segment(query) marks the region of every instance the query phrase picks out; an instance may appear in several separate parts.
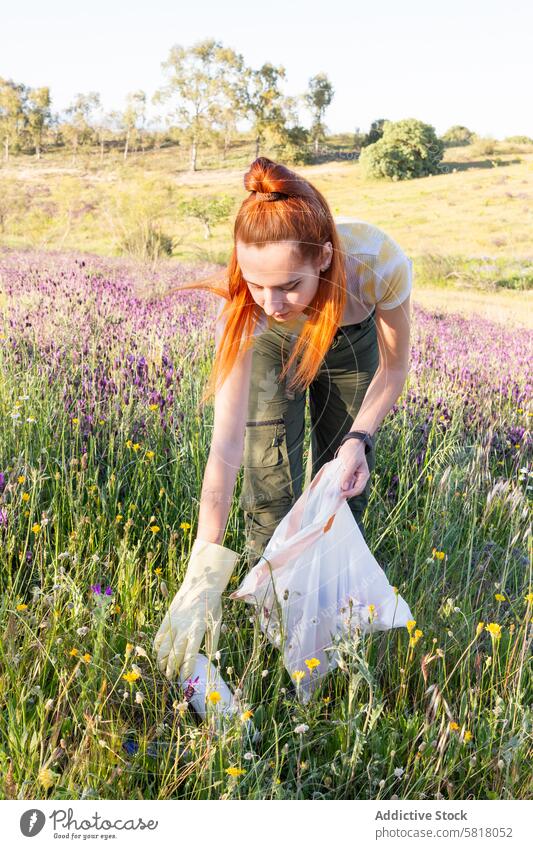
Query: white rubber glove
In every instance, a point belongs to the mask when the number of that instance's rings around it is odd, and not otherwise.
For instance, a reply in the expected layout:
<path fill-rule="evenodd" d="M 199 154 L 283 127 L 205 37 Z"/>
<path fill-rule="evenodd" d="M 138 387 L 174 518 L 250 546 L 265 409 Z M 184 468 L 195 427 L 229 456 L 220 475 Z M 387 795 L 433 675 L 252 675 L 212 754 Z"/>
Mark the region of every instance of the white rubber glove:
<path fill-rule="evenodd" d="M 157 663 L 160 670 L 171 680 L 179 671 L 185 678 L 192 676 L 196 660 L 204 635 L 206 635 L 206 653 L 211 656 L 217 650 L 222 618 L 221 596 L 229 581 L 239 554 L 221 545 L 196 538 L 192 547 L 188 568 L 181 586 L 173 599 L 154 640 L 154 650 L 157 654 Z"/>

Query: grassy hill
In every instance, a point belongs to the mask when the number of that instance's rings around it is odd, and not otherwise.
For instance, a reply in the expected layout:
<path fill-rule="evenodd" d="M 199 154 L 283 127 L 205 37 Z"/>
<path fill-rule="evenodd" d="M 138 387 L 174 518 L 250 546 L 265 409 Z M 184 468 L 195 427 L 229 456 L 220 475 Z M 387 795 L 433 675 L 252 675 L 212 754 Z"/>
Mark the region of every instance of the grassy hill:
<path fill-rule="evenodd" d="M 212 151 L 203 152 L 198 172 L 188 172 L 186 152 L 174 147 L 142 153 L 132 153 L 125 162 L 120 151 L 107 153 L 102 160 L 97 152 L 78 156 L 76 162 L 65 152 L 48 153 L 39 160 L 27 157 L 14 158 L 0 169 L 0 247 L 48 250 L 74 250 L 112 256 L 137 249 L 125 242 L 138 232 L 141 245 L 149 229 L 163 233 L 173 246 L 170 261 L 225 262 L 230 252 L 233 214 L 245 196 L 243 176 L 254 155 L 252 145 L 243 142 L 232 147 L 224 163 Z M 468 146 L 446 149 L 440 175 L 409 181 L 391 182 L 365 179 L 357 160 L 343 158 L 313 166 L 295 166 L 297 170 L 312 181 L 327 196 L 334 213 L 365 219 L 385 229 L 415 261 L 416 290 L 431 288 L 438 301 L 448 291 L 476 300 L 476 293 L 508 290 L 503 297 L 506 304 L 517 304 L 518 319 L 523 318 L 523 292 L 533 286 L 533 258 L 531 248 L 531 198 L 533 194 L 533 147 L 483 142 Z M 197 196 L 229 196 L 234 203 L 229 219 L 214 226 L 211 238 L 206 240 L 202 223 L 179 212 L 180 202 Z"/>

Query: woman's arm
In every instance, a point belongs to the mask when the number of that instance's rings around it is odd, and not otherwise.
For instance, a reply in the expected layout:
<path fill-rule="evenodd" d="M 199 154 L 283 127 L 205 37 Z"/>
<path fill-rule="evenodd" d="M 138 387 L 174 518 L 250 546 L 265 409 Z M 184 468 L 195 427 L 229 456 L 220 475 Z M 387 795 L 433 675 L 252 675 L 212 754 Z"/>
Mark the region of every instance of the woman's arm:
<path fill-rule="evenodd" d="M 210 451 L 205 470 L 201 495 L 197 538 L 222 545 L 233 496 L 236 478 L 242 461 L 248 404 L 253 347 L 239 354 L 229 375 L 215 395 L 214 423 L 213 434 Z M 217 348 L 221 337 L 221 329 L 217 326 L 216 339 Z"/>
<path fill-rule="evenodd" d="M 409 369 L 410 339 L 410 294 L 400 305 L 392 309 L 382 310 L 376 304 L 376 325 L 380 358 L 379 366 L 365 394 L 363 401 L 350 430 L 365 430 L 373 435 L 402 392 Z"/>

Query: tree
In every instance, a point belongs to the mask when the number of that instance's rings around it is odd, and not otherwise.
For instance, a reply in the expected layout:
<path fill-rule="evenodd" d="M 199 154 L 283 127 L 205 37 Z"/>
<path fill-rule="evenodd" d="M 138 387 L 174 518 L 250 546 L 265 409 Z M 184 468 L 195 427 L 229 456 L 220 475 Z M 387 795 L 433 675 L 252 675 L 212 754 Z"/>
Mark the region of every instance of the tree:
<path fill-rule="evenodd" d="M 226 220 L 234 204 L 233 197 L 226 195 L 223 196 L 207 197 L 197 197 L 181 202 L 180 207 L 180 212 L 185 215 L 200 220 L 204 227 L 204 235 L 205 239 L 211 238 L 211 227 L 220 221 Z"/>
<path fill-rule="evenodd" d="M 320 73 L 309 80 L 309 90 L 305 97 L 306 103 L 312 114 L 313 118 L 310 134 L 315 146 L 315 153 L 318 153 L 319 142 L 324 139 L 326 129 L 323 121 L 325 112 L 333 99 L 334 91 L 332 84 L 325 73 Z"/>
<path fill-rule="evenodd" d="M 72 103 L 66 110 L 66 115 L 70 119 L 64 130 L 72 146 L 73 152 L 73 160 L 75 161 L 79 145 L 85 143 L 91 136 L 94 131 L 92 126 L 93 114 L 95 111 L 101 108 L 100 95 L 96 92 L 90 92 L 87 94 L 78 93 Z"/>
<path fill-rule="evenodd" d="M 44 131 L 50 127 L 52 122 L 50 90 L 47 86 L 29 90 L 27 101 L 27 115 L 28 131 L 35 150 L 36 158 L 40 159 L 43 135 Z"/>
<path fill-rule="evenodd" d="M 444 143 L 438 138 L 433 127 L 416 119 L 406 119 L 395 122 L 386 121 L 383 128 L 383 135 L 377 142 L 363 148 L 359 160 L 365 172 L 372 177 L 386 177 L 394 180 L 415 178 L 438 173 L 444 150 Z"/>
<path fill-rule="evenodd" d="M 105 113 L 101 106 L 97 111 L 93 119 L 92 124 L 98 145 L 100 149 L 100 162 L 103 162 L 106 141 L 108 142 L 114 139 L 116 130 L 121 126 L 122 116 L 119 111 L 113 110 Z"/>
<path fill-rule="evenodd" d="M 139 90 L 128 95 L 126 101 L 126 106 L 122 118 L 122 126 L 125 131 L 124 161 L 126 160 L 128 153 L 131 139 L 136 137 L 137 132 L 143 128 L 146 120 L 146 95 L 144 91 Z M 136 126 L 140 123 L 140 127 Z"/>
<path fill-rule="evenodd" d="M 20 149 L 27 120 L 25 111 L 26 107 L 27 89 L 23 84 L 16 84 L 13 80 L 0 78 L 0 132 L 4 147 L 4 161 L 8 162 L 11 149 Z"/>
<path fill-rule="evenodd" d="M 282 66 L 276 67 L 269 63 L 265 63 L 257 70 L 248 69 L 245 78 L 246 91 L 245 102 L 245 114 L 251 120 L 253 132 L 255 136 L 255 159 L 259 156 L 260 148 L 265 139 L 266 133 L 282 135 L 285 128 L 285 118 L 283 108 L 283 95 L 279 87 L 280 80 L 285 79 L 286 73 Z"/>
<path fill-rule="evenodd" d="M 367 146 L 373 144 L 378 141 L 382 137 L 383 133 L 383 128 L 385 123 L 387 119 L 380 118 L 382 119 L 377 119 L 372 122 L 369 132 L 366 135 L 362 146 Z"/>
<path fill-rule="evenodd" d="M 153 103 L 161 103 L 174 96 L 178 96 L 178 104 L 174 112 L 170 117 L 175 119 L 183 130 L 190 146 L 190 170 L 197 171 L 197 159 L 199 147 L 211 139 L 213 126 L 222 120 L 225 108 L 231 105 L 233 92 L 236 85 L 236 79 L 243 69 L 243 61 L 241 56 L 212 38 L 197 43 L 188 49 L 178 45 L 171 48 L 168 59 L 161 65 L 168 78 L 168 83 L 155 93 Z"/>

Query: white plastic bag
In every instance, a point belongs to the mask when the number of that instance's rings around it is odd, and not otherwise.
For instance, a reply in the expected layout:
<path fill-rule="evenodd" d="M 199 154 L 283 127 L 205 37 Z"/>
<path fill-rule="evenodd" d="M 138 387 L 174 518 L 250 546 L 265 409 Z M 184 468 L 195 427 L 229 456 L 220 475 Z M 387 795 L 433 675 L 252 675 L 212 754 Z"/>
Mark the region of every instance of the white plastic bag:
<path fill-rule="evenodd" d="M 387 630 L 394 627 L 403 627 L 413 617 L 407 603 L 390 585 L 385 574 L 369 550 L 339 485 L 344 465 L 338 457 L 323 465 L 311 483 L 279 524 L 265 549 L 261 558 L 230 597 L 254 604 L 258 611 L 261 629 L 271 643 L 283 651 L 284 665 L 291 676 L 298 669 L 306 673 L 298 688 L 300 701 L 308 702 L 317 683 L 325 674 L 337 666 L 334 649 L 326 653 L 325 649 L 334 645 L 334 635 L 359 627 L 362 632 Z M 321 663 L 310 669 L 304 662 L 318 659 Z"/>

